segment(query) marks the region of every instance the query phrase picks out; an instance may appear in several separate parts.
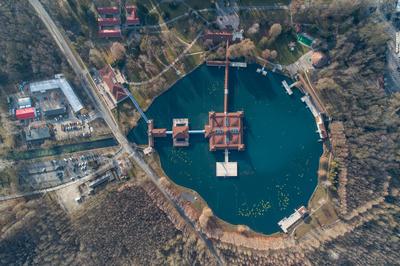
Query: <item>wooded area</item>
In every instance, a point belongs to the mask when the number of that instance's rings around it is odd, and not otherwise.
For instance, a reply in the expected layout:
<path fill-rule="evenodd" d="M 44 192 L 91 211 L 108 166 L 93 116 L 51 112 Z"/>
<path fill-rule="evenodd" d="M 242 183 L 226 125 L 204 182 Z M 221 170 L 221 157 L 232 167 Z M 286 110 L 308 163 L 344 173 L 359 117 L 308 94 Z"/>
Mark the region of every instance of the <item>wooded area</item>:
<path fill-rule="evenodd" d="M 19 82 L 34 79 L 47 78 L 68 68 L 66 62 L 55 45 L 47 30 L 30 6 L 26 1 L 18 0 L 3 0 L 0 6 L 0 33 L 1 37 L 0 46 L 0 87 L 2 90 Z"/>

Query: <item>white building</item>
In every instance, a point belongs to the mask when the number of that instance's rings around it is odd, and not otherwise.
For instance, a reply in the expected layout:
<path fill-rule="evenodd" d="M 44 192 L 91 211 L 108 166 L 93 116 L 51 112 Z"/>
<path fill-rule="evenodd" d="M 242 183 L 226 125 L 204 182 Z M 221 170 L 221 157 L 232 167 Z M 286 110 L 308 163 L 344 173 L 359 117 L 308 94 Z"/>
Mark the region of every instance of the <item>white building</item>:
<path fill-rule="evenodd" d="M 46 80 L 37 82 L 30 83 L 29 86 L 31 93 L 43 93 L 50 90 L 57 89 L 61 89 L 61 90 L 65 96 L 71 106 L 72 110 L 76 113 L 80 111 L 83 107 L 80 101 L 76 95 L 72 88 L 68 82 L 64 77 L 62 74 L 57 74 L 54 79 L 50 80 Z"/>
<path fill-rule="evenodd" d="M 287 233 L 289 228 L 295 224 L 298 221 L 307 213 L 307 209 L 303 206 L 301 206 L 301 207 L 295 210 L 295 212 L 288 217 L 283 218 L 282 220 L 278 222 L 279 227 L 280 226 L 284 233 Z"/>

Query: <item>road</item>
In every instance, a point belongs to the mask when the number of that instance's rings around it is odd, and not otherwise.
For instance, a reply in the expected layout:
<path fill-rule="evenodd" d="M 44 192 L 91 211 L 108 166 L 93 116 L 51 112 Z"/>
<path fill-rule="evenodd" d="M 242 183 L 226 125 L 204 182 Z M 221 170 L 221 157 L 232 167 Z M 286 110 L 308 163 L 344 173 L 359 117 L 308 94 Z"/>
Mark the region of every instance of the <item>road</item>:
<path fill-rule="evenodd" d="M 197 235 L 204 243 L 211 253 L 220 264 L 223 263 L 210 240 L 201 232 L 196 229 L 196 227 L 186 215 L 184 211 L 159 184 L 159 177 L 144 161 L 141 155 L 137 151 L 129 142 L 125 136 L 119 129 L 117 124 L 110 110 L 106 106 L 98 94 L 98 91 L 94 82 L 87 68 L 78 54 L 73 52 L 70 46 L 70 41 L 60 31 L 56 25 L 42 5 L 38 0 L 28 0 L 36 12 L 38 16 L 43 22 L 47 28 L 74 71 L 78 77 L 82 79 L 84 85 L 83 88 L 91 99 L 98 111 L 105 121 L 111 130 L 114 136 L 125 152 L 129 154 L 144 171 L 150 179 L 164 196 L 167 201 L 172 204 L 187 224 L 191 226 Z M 200 33 L 185 51 L 189 51 L 191 47 L 201 35 Z M 175 63 L 182 55 L 174 61 Z"/>
<path fill-rule="evenodd" d="M 328 113 L 325 107 L 325 106 L 319 97 L 318 94 L 314 88 L 312 83 L 309 78 L 308 75 L 309 70 L 305 70 L 304 73 L 305 77 L 306 77 L 308 85 L 303 83 L 305 86 L 310 88 L 311 89 L 307 91 L 311 94 L 311 96 L 315 103 L 318 107 L 318 109 L 323 111 L 324 113 L 328 115 Z M 300 80 L 302 80 L 301 74 L 300 76 Z"/>

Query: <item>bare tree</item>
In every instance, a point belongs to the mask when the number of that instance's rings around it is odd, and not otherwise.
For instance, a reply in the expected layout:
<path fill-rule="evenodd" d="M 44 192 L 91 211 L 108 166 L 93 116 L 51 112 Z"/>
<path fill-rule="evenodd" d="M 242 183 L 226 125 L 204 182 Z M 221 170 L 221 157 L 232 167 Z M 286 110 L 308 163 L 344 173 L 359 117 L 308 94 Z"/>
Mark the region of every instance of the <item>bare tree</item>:
<path fill-rule="evenodd" d="M 125 56 L 126 49 L 125 48 L 122 44 L 118 42 L 114 42 L 110 48 L 111 53 L 115 61 L 117 61 L 122 60 Z"/>

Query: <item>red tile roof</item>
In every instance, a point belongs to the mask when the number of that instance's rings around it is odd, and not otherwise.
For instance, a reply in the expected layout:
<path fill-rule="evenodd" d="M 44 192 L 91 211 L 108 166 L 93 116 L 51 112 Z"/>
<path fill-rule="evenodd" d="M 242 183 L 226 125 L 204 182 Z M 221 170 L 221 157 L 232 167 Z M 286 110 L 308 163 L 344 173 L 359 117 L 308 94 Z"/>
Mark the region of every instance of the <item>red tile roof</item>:
<path fill-rule="evenodd" d="M 121 32 L 121 30 L 119 29 L 115 29 L 113 30 L 99 30 L 98 35 L 99 33 L 99 37 L 122 37 Z"/>
<path fill-rule="evenodd" d="M 98 20 L 98 25 L 101 26 L 108 26 L 119 25 L 120 23 L 120 19 L 118 18 L 105 18 L 99 17 Z"/>
<path fill-rule="evenodd" d="M 205 126 L 205 136 L 209 138 L 209 147 L 211 151 L 219 149 L 233 149 L 242 150 L 246 147 L 243 143 L 243 124 L 242 120 L 243 116 L 243 112 L 224 113 L 220 113 L 210 112 L 208 125 Z"/>
<path fill-rule="evenodd" d="M 127 5 L 126 8 L 127 12 L 132 13 L 133 11 L 136 12 L 136 6 L 131 5 Z"/>
<path fill-rule="evenodd" d="M 110 65 L 107 65 L 107 66 L 100 70 L 99 72 L 103 80 L 107 86 L 114 98 L 117 102 L 121 100 L 127 96 L 123 87 L 122 84 L 118 83 L 116 80 L 115 74 Z"/>
<path fill-rule="evenodd" d="M 227 40 L 232 41 L 233 37 L 233 33 L 232 32 L 224 31 L 218 31 L 214 32 L 210 31 L 208 31 L 204 34 L 203 38 L 206 39 L 210 39 L 216 41 L 225 41 Z"/>
<path fill-rule="evenodd" d="M 187 126 L 177 126 L 173 127 L 173 138 L 178 139 L 185 139 L 189 137 L 189 127 Z"/>
<path fill-rule="evenodd" d="M 97 9 L 98 13 L 103 14 L 118 14 L 119 12 L 119 8 L 117 7 L 98 7 Z"/>
<path fill-rule="evenodd" d="M 166 135 L 166 130 L 167 132 L 166 128 L 154 128 L 156 129 L 152 129 L 151 132 L 154 137 L 165 137 Z"/>
<path fill-rule="evenodd" d="M 126 6 L 126 10 L 128 14 L 126 18 L 126 23 L 129 25 L 138 25 L 140 22 L 139 18 L 137 16 L 137 11 L 136 6 Z"/>

